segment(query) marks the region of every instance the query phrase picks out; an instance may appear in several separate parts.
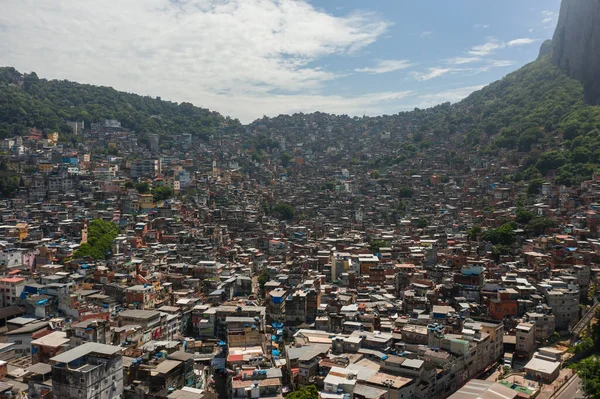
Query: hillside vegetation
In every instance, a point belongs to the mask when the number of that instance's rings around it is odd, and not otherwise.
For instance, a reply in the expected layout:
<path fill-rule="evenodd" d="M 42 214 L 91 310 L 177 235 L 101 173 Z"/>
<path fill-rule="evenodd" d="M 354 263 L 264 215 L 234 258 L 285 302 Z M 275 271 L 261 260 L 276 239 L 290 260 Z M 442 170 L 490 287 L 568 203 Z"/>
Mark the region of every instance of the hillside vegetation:
<path fill-rule="evenodd" d="M 224 126 L 240 126 L 239 121 L 224 117 L 218 113 L 197 107 L 189 103 L 176 103 L 118 91 L 112 88 L 77 83 L 64 80 L 51 80 L 41 79 L 34 73 L 23 75 L 13 68 L 0 68 L 0 138 L 20 134 L 28 127 L 57 130 L 67 134 L 70 129 L 64 123 L 69 120 L 83 120 L 87 123 L 100 121 L 104 119 L 118 119 L 124 127 L 141 133 L 148 132 L 166 135 L 186 133 L 190 133 L 205 139 L 218 128 Z"/>
<path fill-rule="evenodd" d="M 311 121 L 325 121 L 333 126 L 329 139 L 342 138 L 362 134 L 364 130 L 381 131 L 398 129 L 404 131 L 392 155 L 375 160 L 373 167 L 409 162 L 415 154 L 435 150 L 435 145 L 442 145 L 448 150 L 448 166 L 454 169 L 459 163 L 458 157 L 465 155 L 466 147 L 472 156 L 503 157 L 519 166 L 519 172 L 509 177 L 516 181 L 556 180 L 558 184 L 573 185 L 591 177 L 600 163 L 600 107 L 585 104 L 582 84 L 552 65 L 550 52 L 535 61 L 480 90 L 453 106 L 447 103 L 425 110 L 418 109 L 387 116 L 355 118 L 320 113 L 283 115 L 273 118 L 263 118 L 255 123 L 265 124 L 270 121 L 279 126 L 300 126 Z M 68 133 L 67 120 L 83 120 L 87 123 L 112 118 L 120 120 L 124 126 L 141 133 L 148 132 L 171 135 L 187 132 L 206 138 L 218 129 L 227 126 L 237 129 L 241 126 L 239 122 L 187 103 L 178 104 L 121 92 L 108 88 L 63 81 L 39 79 L 34 73 L 24 76 L 12 68 L 0 68 L 0 137 L 21 134 L 26 127 L 57 129 Z M 262 152 L 278 146 L 265 137 L 249 136 L 247 145 L 256 151 L 252 156 L 259 160 Z M 312 144 L 315 151 L 322 150 L 323 143 L 317 141 Z M 295 135 L 307 134 L 301 128 Z M 283 153 L 281 163 L 286 159 Z"/>
<path fill-rule="evenodd" d="M 459 114 L 473 117 L 474 124 L 467 129 L 465 140 L 467 144 L 478 146 L 479 151 L 495 155 L 504 152 L 517 152 L 522 160 L 523 172 L 515 176 L 516 180 L 555 176 L 559 184 L 572 185 L 590 177 L 600 162 L 600 107 L 584 104 L 583 88 L 581 83 L 569 77 L 552 65 L 548 55 L 525 66 L 517 71 L 473 94 L 455 106 Z"/>
<path fill-rule="evenodd" d="M 119 234 L 120 230 L 114 223 L 105 221 L 100 219 L 96 219 L 89 222 L 87 242 L 82 244 L 73 255 L 77 258 L 81 258 L 87 256 L 96 259 L 104 259 L 111 250 L 113 240 Z"/>

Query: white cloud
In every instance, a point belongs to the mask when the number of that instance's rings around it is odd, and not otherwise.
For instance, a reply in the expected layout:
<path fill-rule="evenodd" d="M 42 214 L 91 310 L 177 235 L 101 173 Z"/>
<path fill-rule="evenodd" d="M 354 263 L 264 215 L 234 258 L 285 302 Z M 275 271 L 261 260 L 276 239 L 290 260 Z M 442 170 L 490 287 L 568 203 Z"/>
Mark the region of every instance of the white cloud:
<path fill-rule="evenodd" d="M 372 93 L 360 96 L 320 95 L 272 95 L 263 97 L 239 96 L 232 97 L 217 95 L 211 96 L 210 101 L 218 107 L 223 109 L 228 108 L 245 112 L 248 103 L 253 103 L 253 108 L 250 117 L 246 116 L 245 120 L 250 121 L 255 117 L 255 113 L 275 116 L 281 114 L 287 114 L 301 112 L 308 113 L 318 111 L 337 114 L 380 116 L 383 112 L 392 113 L 398 112 L 398 101 L 407 98 L 412 95 L 413 91 L 405 91 L 393 92 L 386 92 Z M 243 115 L 239 118 L 244 122 Z M 233 116 L 238 117 L 238 113 Z"/>
<path fill-rule="evenodd" d="M 474 28 L 481 29 L 486 29 L 490 26 L 486 24 L 476 24 L 475 23 Z"/>
<path fill-rule="evenodd" d="M 375 67 L 367 67 L 363 68 L 355 69 L 355 72 L 360 72 L 372 74 L 379 74 L 386 73 L 408 68 L 413 65 L 407 60 L 378 60 Z"/>
<path fill-rule="evenodd" d="M 501 48 L 505 47 L 505 45 L 497 40 L 492 38 L 485 43 L 481 45 L 477 45 L 472 47 L 468 53 L 475 56 L 486 56 L 492 53 Z"/>
<path fill-rule="evenodd" d="M 487 42 L 481 45 L 477 45 L 472 47 L 468 52 L 469 55 L 480 57 L 486 56 L 494 53 L 498 50 L 508 47 L 512 47 L 530 44 L 536 42 L 538 39 L 526 38 L 520 38 L 516 39 L 506 42 L 502 42 L 492 37 L 493 38 L 489 38 Z"/>
<path fill-rule="evenodd" d="M 520 39 L 516 39 L 509 41 L 509 42 L 505 44 L 510 47 L 525 45 L 527 45 L 533 43 L 537 41 L 537 39 L 529 38 L 518 38 Z"/>
<path fill-rule="evenodd" d="M 481 61 L 482 59 L 479 57 L 456 57 L 445 60 L 447 63 L 453 65 L 460 65 L 472 63 Z"/>
<path fill-rule="evenodd" d="M 545 10 L 541 12 L 542 18 L 543 16 L 542 23 L 543 24 L 547 24 L 553 21 L 556 16 L 556 13 L 552 11 L 546 10 Z"/>
<path fill-rule="evenodd" d="M 420 34 L 420 35 L 422 38 L 426 38 L 431 36 L 434 33 L 431 31 L 425 31 Z"/>
<path fill-rule="evenodd" d="M 492 60 L 487 64 L 491 67 L 506 67 L 511 66 L 515 64 L 515 61 L 507 60 Z"/>
<path fill-rule="evenodd" d="M 529 30 L 529 33 L 533 33 L 534 31 L 533 27 L 532 29 L 531 27 Z"/>
<path fill-rule="evenodd" d="M 478 85 L 476 86 L 471 86 L 463 87 L 455 89 L 446 90 L 439 92 L 428 94 L 424 94 L 417 97 L 416 101 L 417 107 L 422 108 L 426 108 L 434 106 L 441 103 L 448 102 L 454 103 L 459 101 L 465 98 L 473 92 L 479 90 L 485 86 L 481 85 Z"/>
<path fill-rule="evenodd" d="M 428 72 L 416 72 L 412 74 L 414 78 L 419 81 L 425 81 L 433 79 L 458 70 L 453 68 L 431 67 L 433 68 L 428 68 Z"/>
<path fill-rule="evenodd" d="M 381 94 L 348 98 L 319 95 L 323 83 L 339 77 L 337 73 L 313 66 L 315 61 L 327 56 L 351 54 L 366 47 L 384 35 L 390 24 L 370 13 L 353 13 L 343 16 L 333 16 L 315 8 L 303 0 L 133 0 L 125 2 L 117 0 L 64 0 L 60 2 L 40 2 L 33 0 L 3 0 L 0 21 L 3 31 L 0 47 L 0 65 L 11 65 L 23 71 L 35 70 L 40 76 L 113 86 L 118 89 L 189 102 L 223 112 L 247 121 L 268 112 L 288 112 L 282 105 L 295 109 L 294 98 L 298 101 L 297 107 L 304 108 L 330 100 L 333 108 L 340 105 L 371 107 L 382 100 Z"/>
<path fill-rule="evenodd" d="M 488 60 L 477 57 L 458 57 L 446 60 L 446 63 L 451 65 L 462 66 L 445 68 L 439 67 L 429 68 L 427 72 L 414 72 L 412 75 L 415 80 L 420 81 L 425 81 L 448 74 L 457 74 L 463 76 L 470 76 L 489 71 L 494 68 L 506 67 L 514 65 L 516 62 L 509 60 Z M 476 66 L 467 67 L 466 64 L 471 64 L 469 63 L 479 64 Z"/>
<path fill-rule="evenodd" d="M 491 69 L 496 68 L 506 67 L 514 65 L 515 63 L 514 61 L 506 60 L 488 60 L 487 63 L 481 66 L 473 68 L 465 68 L 464 70 L 466 74 L 477 74 L 490 71 Z"/>

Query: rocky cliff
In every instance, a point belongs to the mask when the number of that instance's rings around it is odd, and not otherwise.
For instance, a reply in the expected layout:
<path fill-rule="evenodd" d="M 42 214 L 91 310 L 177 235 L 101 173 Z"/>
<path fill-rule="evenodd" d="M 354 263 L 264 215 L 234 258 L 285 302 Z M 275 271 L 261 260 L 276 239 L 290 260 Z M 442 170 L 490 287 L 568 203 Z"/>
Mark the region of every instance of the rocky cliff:
<path fill-rule="evenodd" d="M 584 86 L 586 102 L 593 104 L 600 104 L 600 0 L 562 0 L 558 24 L 553 37 L 553 43 L 554 47 L 552 60 L 553 64 L 567 72 L 568 75 L 582 82 Z"/>

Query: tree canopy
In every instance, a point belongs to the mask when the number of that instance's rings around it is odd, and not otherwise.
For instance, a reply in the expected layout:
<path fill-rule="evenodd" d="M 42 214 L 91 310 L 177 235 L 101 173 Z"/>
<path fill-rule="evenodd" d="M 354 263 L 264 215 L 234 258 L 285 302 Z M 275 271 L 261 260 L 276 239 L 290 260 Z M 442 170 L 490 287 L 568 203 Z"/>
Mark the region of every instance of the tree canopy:
<path fill-rule="evenodd" d="M 310 385 L 303 388 L 294 391 L 286 396 L 286 399 L 319 399 L 319 396 L 317 388 L 313 385 Z"/>
<path fill-rule="evenodd" d="M 292 220 L 294 217 L 296 212 L 295 208 L 291 205 L 290 204 L 278 203 L 273 208 L 273 212 L 282 220 Z"/>
<path fill-rule="evenodd" d="M 88 237 L 87 242 L 81 245 L 77 250 L 74 255 L 77 258 L 88 256 L 94 259 L 105 259 L 112 247 L 112 243 L 115 237 L 119 234 L 120 230 L 114 223 L 105 221 L 100 219 L 95 219 L 89 223 L 88 230 Z"/>
<path fill-rule="evenodd" d="M 499 244 L 503 245 L 508 246 L 513 244 L 515 240 L 515 234 L 513 226 L 509 222 L 497 228 L 490 228 L 486 230 L 483 234 L 483 240 L 491 242 L 494 246 Z"/>
<path fill-rule="evenodd" d="M 160 187 L 158 187 L 152 190 L 152 193 L 154 202 L 159 202 L 164 201 L 172 197 L 173 195 L 173 191 L 170 187 L 164 186 Z"/>
<path fill-rule="evenodd" d="M 57 130 L 63 132 L 70 132 L 70 128 L 64 122 L 71 120 L 82 120 L 87 123 L 100 121 L 104 119 L 118 119 L 124 127 L 140 132 L 151 132 L 164 135 L 169 134 L 190 133 L 205 140 L 219 128 L 238 128 L 242 125 L 237 121 L 202 108 L 196 107 L 189 103 L 177 103 L 118 91 L 113 88 L 76 83 L 65 80 L 51 80 L 41 79 L 34 73 L 23 75 L 12 67 L 2 67 L 0 71 L 0 138 L 24 133 L 26 127 Z"/>

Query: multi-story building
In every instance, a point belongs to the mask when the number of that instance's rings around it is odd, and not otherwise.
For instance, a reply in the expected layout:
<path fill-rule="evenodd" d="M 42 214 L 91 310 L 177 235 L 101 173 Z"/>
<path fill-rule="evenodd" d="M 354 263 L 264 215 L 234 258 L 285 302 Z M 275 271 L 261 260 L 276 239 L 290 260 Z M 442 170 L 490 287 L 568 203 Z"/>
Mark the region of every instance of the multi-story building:
<path fill-rule="evenodd" d="M 55 331 L 31 342 L 32 354 L 32 364 L 41 363 L 48 363 L 49 359 L 63 352 L 68 348 L 70 340 L 65 332 L 59 331 Z"/>
<path fill-rule="evenodd" d="M 535 349 L 535 325 L 531 323 L 523 323 L 518 324 L 516 328 L 516 349 L 518 354 L 522 357 L 529 359 L 533 353 Z"/>
<path fill-rule="evenodd" d="M 54 397 L 69 399 L 121 399 L 123 394 L 123 365 L 120 347 L 96 343 L 87 343 L 51 358 L 52 372 L 52 387 Z"/>
<path fill-rule="evenodd" d="M 21 266 L 23 262 L 23 250 L 16 248 L 7 248 L 0 251 L 0 268 L 5 270 L 9 270 L 15 268 L 17 268 Z"/>
<path fill-rule="evenodd" d="M 280 322 L 284 322 L 286 317 L 286 299 L 287 293 L 285 289 L 277 288 L 268 293 L 267 300 L 267 315 L 270 321 Z"/>
<path fill-rule="evenodd" d="M 135 306 L 138 309 L 153 309 L 154 307 L 155 292 L 156 290 L 155 286 L 150 284 L 146 284 L 142 285 L 137 285 L 129 287 L 125 290 L 125 299 L 127 304 Z"/>
<path fill-rule="evenodd" d="M 560 288 L 547 291 L 546 296 L 549 308 L 552 308 L 552 313 L 555 317 L 556 323 L 556 329 L 564 331 L 575 326 L 579 319 L 579 290 L 565 289 Z"/>
<path fill-rule="evenodd" d="M 130 166 L 130 177 L 134 178 L 145 177 L 156 177 L 161 172 L 160 161 L 157 159 L 144 159 L 142 160 L 137 160 L 132 162 Z"/>
<path fill-rule="evenodd" d="M 167 334 L 167 314 L 156 311 L 148 310 L 126 310 L 118 314 L 118 323 L 120 327 L 127 325 L 137 325 L 141 326 L 144 332 L 143 341 L 146 342 L 153 340 L 160 339 Z"/>
<path fill-rule="evenodd" d="M 24 288 L 25 284 L 25 279 L 20 277 L 6 277 L 4 278 L 0 278 L 0 299 L 3 307 L 13 306 L 19 302 L 19 298 Z M 17 253 L 21 256 L 21 250 Z"/>
<path fill-rule="evenodd" d="M 547 340 L 555 333 L 556 325 L 555 315 L 551 314 L 537 313 L 531 312 L 526 313 L 526 317 L 530 322 L 534 324 L 535 328 L 535 338 L 538 340 Z"/>

